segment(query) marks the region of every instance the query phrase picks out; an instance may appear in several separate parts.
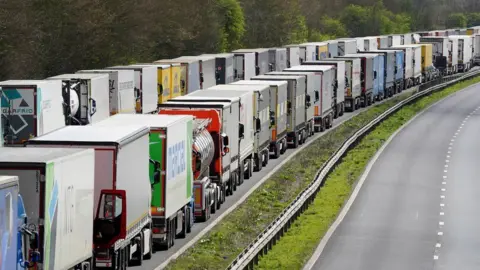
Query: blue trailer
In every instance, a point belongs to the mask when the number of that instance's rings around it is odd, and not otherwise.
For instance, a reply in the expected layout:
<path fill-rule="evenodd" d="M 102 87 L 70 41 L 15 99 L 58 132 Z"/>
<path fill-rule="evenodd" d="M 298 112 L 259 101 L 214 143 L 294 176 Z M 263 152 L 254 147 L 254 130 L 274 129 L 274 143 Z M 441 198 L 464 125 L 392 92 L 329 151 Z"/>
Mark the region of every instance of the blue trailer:
<path fill-rule="evenodd" d="M 29 254 L 30 244 L 36 244 L 31 242 L 38 240 L 38 234 L 34 228 L 27 228 L 27 222 L 23 200 L 19 192 L 19 182 L 17 176 L 0 176 L 0 252 L 0 270 L 9 270 L 22 269 L 34 266 L 29 260 L 37 262 L 39 257 L 36 251 Z"/>
<path fill-rule="evenodd" d="M 383 55 L 384 57 L 384 63 L 385 71 L 384 75 L 385 89 L 385 93 L 386 97 L 390 97 L 394 95 L 395 93 L 395 76 L 396 58 L 395 51 L 387 50 L 375 50 L 370 52 L 374 53 L 378 53 Z"/>
<path fill-rule="evenodd" d="M 387 61 L 389 56 L 385 53 L 374 51 L 359 51 L 358 54 L 370 55 L 374 57 L 374 68 L 377 67 L 375 71 L 377 72 L 378 90 L 377 94 L 374 93 L 375 100 L 382 100 L 387 97 L 391 96 L 389 87 L 387 85 L 388 79 L 387 81 L 387 76 L 390 75 L 390 83 L 393 88 L 393 66 L 390 67 L 391 71 L 391 74 L 389 74 L 387 69 L 389 68 Z M 393 64 L 393 61 L 390 63 Z M 393 60 L 395 59 L 390 59 Z"/>
<path fill-rule="evenodd" d="M 394 51 L 396 56 L 396 64 L 395 69 L 396 67 L 395 78 L 395 85 L 396 93 L 399 93 L 407 87 L 406 83 L 407 76 L 406 72 L 407 72 L 405 65 L 405 55 L 406 57 L 405 51 L 401 49 L 387 48 L 382 48 L 382 50 L 390 51 Z"/>

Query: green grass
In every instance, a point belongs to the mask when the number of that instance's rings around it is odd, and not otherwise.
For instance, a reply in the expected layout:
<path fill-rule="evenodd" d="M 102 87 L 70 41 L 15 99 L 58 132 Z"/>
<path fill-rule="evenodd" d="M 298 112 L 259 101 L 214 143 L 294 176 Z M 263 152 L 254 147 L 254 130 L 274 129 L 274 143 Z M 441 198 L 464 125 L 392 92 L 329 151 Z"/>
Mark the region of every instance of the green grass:
<path fill-rule="evenodd" d="M 313 179 L 317 171 L 322 165 L 343 143 L 347 139 L 366 124 L 395 104 L 409 97 L 412 93 L 403 93 L 383 103 L 364 111 L 315 141 L 299 153 L 256 190 L 240 205 L 204 236 L 193 246 L 175 260 L 169 263 L 166 269 L 225 269 L 246 246 L 270 223 L 274 220 Z M 345 193 L 337 202 L 337 206 L 329 206 L 332 217 L 325 221 L 327 226 L 336 214 L 336 209 L 341 207 L 344 199 L 349 193 L 349 189 L 344 188 L 329 196 L 335 199 Z M 349 179 L 357 179 L 352 174 Z"/>
<path fill-rule="evenodd" d="M 325 185 L 319 192 L 310 207 L 294 222 L 289 230 L 265 256 L 260 259 L 258 269 L 301 269 L 311 256 L 322 238 L 339 213 L 344 203 L 349 197 L 357 180 L 363 172 L 369 161 L 388 138 L 399 128 L 418 113 L 435 102 L 470 85 L 480 82 L 480 78 L 473 78 L 422 98 L 411 104 L 404 107 L 377 126 L 374 130 L 364 137 L 354 148 L 350 150 L 340 163 L 327 178 Z"/>

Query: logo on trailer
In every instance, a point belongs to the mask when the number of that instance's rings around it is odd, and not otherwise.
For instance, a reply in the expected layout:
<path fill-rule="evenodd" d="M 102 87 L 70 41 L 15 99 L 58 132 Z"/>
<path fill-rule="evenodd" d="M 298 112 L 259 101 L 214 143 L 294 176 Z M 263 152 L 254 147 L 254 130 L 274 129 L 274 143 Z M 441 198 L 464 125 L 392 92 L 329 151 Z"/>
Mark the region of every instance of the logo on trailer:
<path fill-rule="evenodd" d="M 182 173 L 186 170 L 186 166 L 185 162 L 186 156 L 186 152 L 185 142 L 184 140 L 182 141 L 177 143 L 172 146 L 168 147 L 167 158 L 167 181 L 171 180 L 173 178 Z"/>

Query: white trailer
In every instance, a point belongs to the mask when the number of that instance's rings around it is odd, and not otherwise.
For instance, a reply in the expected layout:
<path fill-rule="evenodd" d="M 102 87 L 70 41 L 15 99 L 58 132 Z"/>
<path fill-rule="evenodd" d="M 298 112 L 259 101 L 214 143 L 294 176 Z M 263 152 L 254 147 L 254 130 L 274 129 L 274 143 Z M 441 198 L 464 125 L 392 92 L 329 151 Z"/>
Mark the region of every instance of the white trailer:
<path fill-rule="evenodd" d="M 36 137 L 60 128 L 64 127 L 68 116 L 64 116 L 64 108 L 72 106 L 78 106 L 78 102 L 75 104 L 68 103 L 64 105 L 64 100 L 62 96 L 62 80 L 9 80 L 0 82 L 1 96 L 1 111 L 2 125 L 0 129 L 4 132 L 2 138 L 6 138 L 3 143 L 8 146 L 21 145 L 32 137 Z"/>
<path fill-rule="evenodd" d="M 234 53 L 234 81 L 243 80 L 247 80 L 255 76 L 256 72 L 256 62 L 255 53 L 253 52 L 243 52 L 239 53 Z"/>
<path fill-rule="evenodd" d="M 458 70 L 459 72 L 463 72 L 467 71 L 471 68 L 472 56 L 472 47 L 473 45 L 471 36 L 463 35 L 453 35 L 448 37 L 451 41 L 456 40 L 458 48 Z"/>
<path fill-rule="evenodd" d="M 404 34 L 400 35 L 400 45 L 411 45 L 412 43 L 412 34 L 410 33 L 406 33 L 408 34 Z"/>
<path fill-rule="evenodd" d="M 192 136 L 193 116 L 187 115 L 128 115 L 124 114 L 111 117 L 96 124 L 95 126 L 108 127 L 113 127 L 129 125 L 142 125 L 150 128 L 149 144 L 150 176 L 150 182 L 152 189 L 152 195 L 151 212 L 153 225 L 152 229 L 154 242 L 167 249 L 169 248 L 173 237 L 184 238 L 193 225 L 193 215 L 194 211 L 193 200 L 193 178 L 192 171 L 186 169 L 192 166 Z"/>
<path fill-rule="evenodd" d="M 317 53 L 317 49 L 315 44 L 311 43 L 305 43 L 299 45 L 300 49 L 300 63 L 302 63 L 304 61 L 312 61 L 316 60 Z"/>
<path fill-rule="evenodd" d="M 415 55 L 412 47 L 403 45 L 396 45 L 389 48 L 387 49 L 397 49 L 402 50 L 404 51 L 405 59 L 404 66 L 405 66 L 404 70 L 405 76 L 405 80 L 412 80 L 415 76 L 413 62 Z M 406 84 L 408 88 L 412 82 Z M 420 74 L 421 72 L 421 66 L 420 68 Z M 421 56 L 421 51 L 420 54 Z"/>
<path fill-rule="evenodd" d="M 397 49 L 410 48 L 410 49 L 405 51 L 405 56 L 406 54 L 405 60 L 407 69 L 410 62 L 412 69 L 412 75 L 411 77 L 415 85 L 419 84 L 421 82 L 422 70 L 421 64 L 422 60 L 422 49 L 421 45 L 417 44 L 411 44 L 407 45 L 401 45 L 393 47 L 391 48 L 393 49 Z M 411 52 L 410 57 L 408 51 L 410 51 Z"/>
<path fill-rule="evenodd" d="M 338 42 L 338 56 L 342 56 L 346 54 L 356 53 L 357 51 L 357 46 L 356 39 L 339 39 Z"/>
<path fill-rule="evenodd" d="M 18 176 L 20 190 L 29 224 L 34 225 L 39 231 L 40 237 L 36 237 L 26 244 L 30 251 L 30 244 L 38 245 L 38 250 L 40 254 L 40 261 L 37 265 L 38 269 L 50 270 L 59 269 L 94 269 L 92 262 L 92 252 L 94 229 L 93 218 L 95 214 L 93 205 L 94 199 L 94 189 L 95 155 L 93 149 L 39 148 L 20 148 L 4 147 L 0 153 L 0 175 L 13 175 Z"/>
<path fill-rule="evenodd" d="M 474 49 L 474 56 L 473 56 L 475 64 L 478 65 L 480 62 L 480 34 L 475 34 L 474 37 L 473 45 Z"/>
<path fill-rule="evenodd" d="M 271 129 L 269 154 L 276 158 L 277 158 L 286 151 L 287 147 L 286 135 L 287 129 L 287 81 L 264 81 L 242 80 L 232 84 L 243 85 L 266 85 L 270 86 L 270 108 L 269 117 Z"/>
<path fill-rule="evenodd" d="M 109 89 L 110 111 L 110 115 L 114 115 L 118 113 L 125 114 L 135 114 L 135 103 L 134 80 L 134 70 L 105 70 L 100 69 L 98 70 L 81 70 L 76 73 L 104 73 L 109 75 Z"/>
<path fill-rule="evenodd" d="M 455 72 L 454 68 L 458 60 L 458 44 L 457 40 L 451 40 L 445 36 L 438 36 L 432 37 L 423 37 L 420 39 L 421 43 L 431 43 L 433 52 L 433 60 L 434 64 L 437 69 L 445 69 L 442 71 L 446 74 L 451 74 Z"/>
<path fill-rule="evenodd" d="M 378 48 L 378 37 L 365 37 L 364 39 L 363 37 L 364 44 L 363 48 L 365 49 L 359 51 L 368 51 L 377 50 Z"/>
<path fill-rule="evenodd" d="M 225 85 L 209 88 L 209 90 L 228 91 L 250 92 L 253 96 L 251 109 L 253 118 L 255 124 L 253 128 L 254 130 L 254 146 L 253 150 L 254 154 L 254 170 L 259 171 L 268 164 L 269 158 L 269 150 L 271 130 L 270 129 L 270 117 L 271 113 L 270 102 L 270 87 L 266 85 L 244 85 L 233 84 L 229 85 Z M 249 109 L 246 105 L 244 109 Z"/>
<path fill-rule="evenodd" d="M 291 67 L 292 66 L 300 65 L 300 49 L 299 45 L 285 45 L 287 46 L 283 46 L 287 49 L 287 68 Z"/>
<path fill-rule="evenodd" d="M 388 47 L 396 46 L 401 45 L 402 45 L 401 38 L 401 36 L 399 35 L 389 35 L 388 38 Z"/>
<path fill-rule="evenodd" d="M 62 80 L 62 94 L 64 99 L 64 103 L 68 104 L 70 100 L 71 107 L 64 107 L 68 110 L 67 113 L 70 116 L 66 123 L 68 125 L 85 125 L 95 123 L 110 117 L 109 78 L 108 74 L 94 73 L 79 73 L 77 74 L 64 74 L 47 78 L 47 80 Z"/>
<path fill-rule="evenodd" d="M 329 40 L 331 41 L 327 41 L 328 46 L 328 50 L 329 56 L 327 57 L 335 57 L 339 55 L 339 41 L 335 40 Z"/>
<path fill-rule="evenodd" d="M 193 60 L 198 60 L 200 64 L 200 89 L 206 89 L 213 86 L 217 85 L 216 76 L 216 57 L 211 55 L 205 55 L 193 56 L 182 56 L 178 58 L 172 60 L 182 61 Z"/>
<path fill-rule="evenodd" d="M 78 148 L 95 148 L 95 173 L 94 208 L 97 214 L 94 218 L 94 231 L 93 238 L 95 250 L 95 264 L 97 268 L 110 267 L 125 267 L 131 261 L 141 265 L 143 259 L 151 259 L 153 247 L 152 235 L 151 200 L 151 187 L 149 177 L 149 128 L 141 125 L 135 125 L 116 127 L 102 127 L 89 125 L 87 126 L 69 126 L 33 139 L 27 143 L 27 147 L 38 147 L 43 149 L 47 147 Z M 112 209 L 116 209 L 113 216 Z"/>
<path fill-rule="evenodd" d="M 365 48 L 365 37 L 360 37 L 356 38 L 356 47 L 357 51 L 363 51 L 367 50 Z"/>
<path fill-rule="evenodd" d="M 148 114 L 156 112 L 158 101 L 157 80 L 158 74 L 156 66 L 137 66 L 131 65 L 129 66 L 116 66 L 105 68 L 111 70 L 134 70 L 134 85 L 136 108 L 136 113 L 143 114 Z"/>
<path fill-rule="evenodd" d="M 268 49 L 269 57 L 269 71 L 281 71 L 286 68 L 287 68 L 287 49 L 285 48 L 270 48 Z"/>
<path fill-rule="evenodd" d="M 388 43 L 389 39 L 388 36 L 379 36 L 377 40 L 378 46 L 379 49 L 384 48 L 388 48 L 389 46 L 389 41 Z"/>

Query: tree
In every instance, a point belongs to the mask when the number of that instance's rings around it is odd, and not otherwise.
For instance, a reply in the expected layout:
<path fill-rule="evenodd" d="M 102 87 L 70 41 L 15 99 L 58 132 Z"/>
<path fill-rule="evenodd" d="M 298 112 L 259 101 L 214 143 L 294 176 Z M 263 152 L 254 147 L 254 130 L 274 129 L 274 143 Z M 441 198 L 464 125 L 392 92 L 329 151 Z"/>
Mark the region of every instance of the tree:
<path fill-rule="evenodd" d="M 453 13 L 448 16 L 446 22 L 446 27 L 449 28 L 463 28 L 467 27 L 467 16 L 461 13 Z"/>

